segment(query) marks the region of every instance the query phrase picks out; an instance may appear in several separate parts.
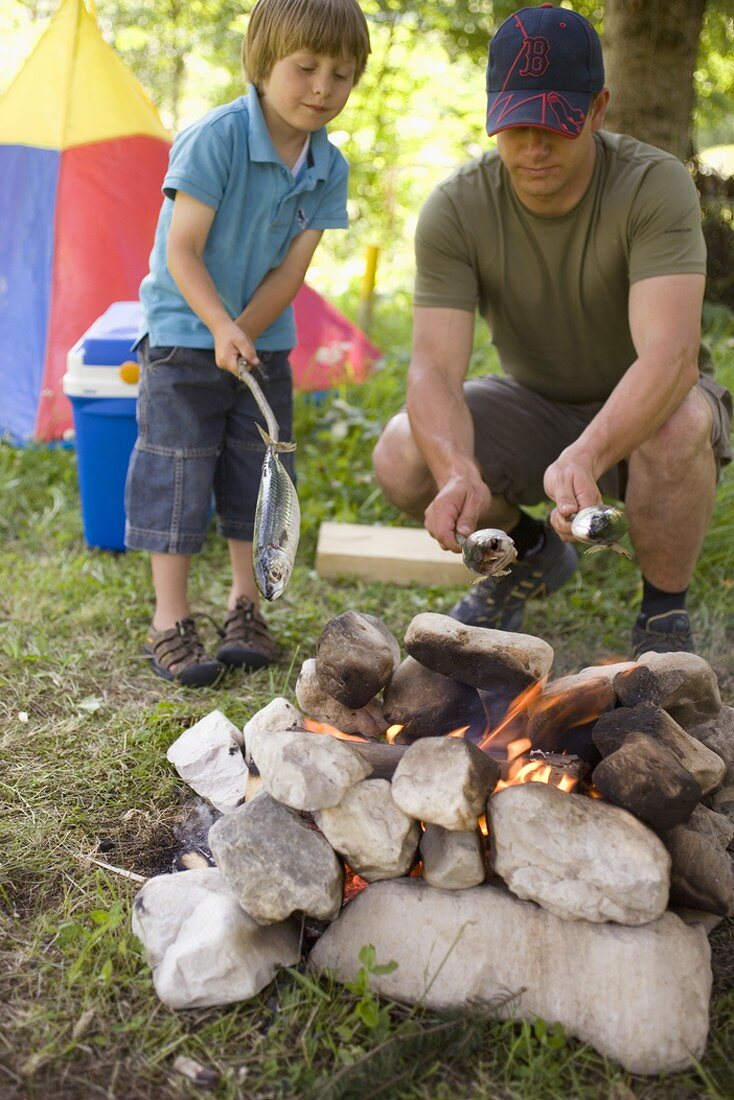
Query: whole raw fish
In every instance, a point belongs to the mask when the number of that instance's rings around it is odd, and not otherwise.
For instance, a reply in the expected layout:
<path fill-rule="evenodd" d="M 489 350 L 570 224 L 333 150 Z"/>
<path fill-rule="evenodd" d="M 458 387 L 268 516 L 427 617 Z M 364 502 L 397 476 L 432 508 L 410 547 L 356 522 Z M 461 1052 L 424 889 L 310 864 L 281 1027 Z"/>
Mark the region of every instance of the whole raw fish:
<path fill-rule="evenodd" d="M 255 515 L 253 539 L 253 564 L 257 587 L 264 598 L 271 601 L 281 596 L 289 581 L 295 561 L 300 532 L 300 508 L 295 487 L 288 473 L 277 455 L 296 450 L 296 443 L 279 441 L 279 431 L 277 421 L 259 385 L 250 372 L 245 361 L 241 359 L 238 363 L 239 377 L 250 389 L 266 421 L 267 431 L 256 425 L 266 447 L 262 468 Z"/>
<path fill-rule="evenodd" d="M 503 576 L 510 572 L 507 566 L 511 565 L 518 557 L 514 542 L 507 533 L 499 529 L 481 529 L 465 537 L 457 533 L 456 538 L 462 549 L 462 558 L 467 568 L 483 576 Z"/>
<path fill-rule="evenodd" d="M 632 556 L 628 550 L 621 546 L 619 541 L 628 531 L 627 522 L 621 509 L 606 504 L 582 509 L 572 517 L 571 529 L 574 538 L 588 546 L 586 553 L 593 553 L 606 548 L 610 549 L 628 558 Z"/>

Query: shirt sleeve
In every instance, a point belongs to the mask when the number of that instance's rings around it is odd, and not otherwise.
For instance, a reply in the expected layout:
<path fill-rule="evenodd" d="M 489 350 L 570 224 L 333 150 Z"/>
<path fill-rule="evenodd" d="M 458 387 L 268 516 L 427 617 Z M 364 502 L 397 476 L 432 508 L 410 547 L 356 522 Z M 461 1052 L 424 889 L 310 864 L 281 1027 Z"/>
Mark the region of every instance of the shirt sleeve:
<path fill-rule="evenodd" d="M 647 173 L 637 193 L 628 225 L 630 241 L 629 274 L 630 284 L 654 276 L 691 273 L 706 274 L 706 248 L 701 225 L 701 213 L 697 193 L 692 179 L 682 163 L 672 158 L 657 162 Z"/>
<path fill-rule="evenodd" d="M 319 230 L 348 227 L 347 202 L 348 166 L 346 159 L 335 147 L 331 146 L 329 173 L 324 183 L 320 201 L 309 223 L 309 228 Z"/>
<path fill-rule="evenodd" d="M 474 313 L 479 300 L 479 288 L 476 268 L 466 243 L 464 232 L 452 199 L 440 186 L 429 195 L 420 212 L 415 237 L 416 274 L 415 279 L 414 302 L 416 306 L 452 308 Z"/>
<path fill-rule="evenodd" d="M 177 191 L 183 191 L 215 210 L 218 209 L 231 174 L 232 158 L 232 148 L 219 128 L 204 121 L 187 128 L 175 139 L 169 158 L 169 165 L 162 186 L 163 194 L 173 200 Z"/>

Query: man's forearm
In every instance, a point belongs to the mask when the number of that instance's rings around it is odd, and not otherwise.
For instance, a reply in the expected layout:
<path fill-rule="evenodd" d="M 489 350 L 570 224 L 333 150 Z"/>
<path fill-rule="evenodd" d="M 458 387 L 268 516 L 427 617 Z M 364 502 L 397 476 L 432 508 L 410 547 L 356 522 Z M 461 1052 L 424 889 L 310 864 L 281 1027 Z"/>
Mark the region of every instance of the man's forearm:
<path fill-rule="evenodd" d="M 612 392 L 602 408 L 568 451 L 587 457 L 596 479 L 620 460 L 626 458 L 660 428 L 680 405 L 698 378 L 697 364 L 682 352 L 678 364 L 653 352 L 641 356 L 633 363 Z"/>
<path fill-rule="evenodd" d="M 409 377 L 406 403 L 413 436 L 439 489 L 452 477 L 465 475 L 466 470 L 477 471 L 474 454 L 474 430 L 472 418 L 462 396 L 442 373 L 426 368 L 418 369 L 414 366 Z"/>

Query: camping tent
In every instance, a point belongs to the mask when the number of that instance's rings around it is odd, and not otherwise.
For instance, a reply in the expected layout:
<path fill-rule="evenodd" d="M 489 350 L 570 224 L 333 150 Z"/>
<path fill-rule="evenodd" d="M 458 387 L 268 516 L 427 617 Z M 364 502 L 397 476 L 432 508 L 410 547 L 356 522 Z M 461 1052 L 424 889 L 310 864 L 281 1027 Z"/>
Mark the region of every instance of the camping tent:
<path fill-rule="evenodd" d="M 0 433 L 17 442 L 58 439 L 71 424 L 71 408 L 60 387 L 68 349 L 112 301 L 134 298 L 146 267 L 160 203 L 160 185 L 167 162 L 169 137 L 152 103 L 112 49 L 106 44 L 82 0 L 61 0 L 58 10 L 0 102 Z"/>
<path fill-rule="evenodd" d="M 161 199 L 160 186 L 167 162 L 169 137 L 152 102 L 100 33 L 94 16 L 81 0 L 61 0 L 58 10 L 21 69 L 0 100 L 0 436 L 19 443 L 60 439 L 72 423 L 71 407 L 61 391 L 67 351 L 112 302 L 134 299 L 147 264 Z M 362 332 L 312 290 L 304 286 L 294 305 L 301 343 L 292 358 L 297 387 L 320 390 L 340 379 L 361 380 L 380 353 Z"/>

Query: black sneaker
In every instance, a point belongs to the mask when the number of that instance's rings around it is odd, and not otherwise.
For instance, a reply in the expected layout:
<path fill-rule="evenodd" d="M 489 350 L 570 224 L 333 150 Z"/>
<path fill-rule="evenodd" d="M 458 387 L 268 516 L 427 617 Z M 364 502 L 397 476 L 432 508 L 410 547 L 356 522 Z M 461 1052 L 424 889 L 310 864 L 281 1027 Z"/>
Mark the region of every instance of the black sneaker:
<path fill-rule="evenodd" d="M 230 667 L 241 667 L 250 672 L 272 664 L 277 657 L 277 648 L 264 619 L 255 608 L 254 604 L 242 595 L 237 601 L 235 608 L 228 613 L 220 633 L 224 640 L 216 652 L 217 659 Z"/>
<path fill-rule="evenodd" d="M 154 672 L 166 680 L 175 681 L 189 687 L 203 687 L 216 685 L 226 671 L 225 664 L 208 655 L 199 637 L 194 617 L 190 616 L 176 623 L 174 627 L 163 631 L 156 631 L 151 626 L 144 648 L 144 654 L 151 659 Z"/>
<path fill-rule="evenodd" d="M 632 634 L 633 657 L 637 658 L 647 652 L 667 653 L 676 652 L 694 652 L 689 616 L 685 610 L 677 609 L 672 611 L 651 616 L 640 615 L 633 627 Z"/>
<path fill-rule="evenodd" d="M 546 524 L 544 544 L 526 558 L 512 563 L 508 575 L 488 578 L 472 586 L 465 596 L 452 607 L 448 614 L 464 624 L 514 632 L 521 628 L 526 600 L 539 596 L 546 596 L 554 592 L 570 579 L 578 566 L 578 554 L 572 545 L 561 540 L 551 526 Z"/>

